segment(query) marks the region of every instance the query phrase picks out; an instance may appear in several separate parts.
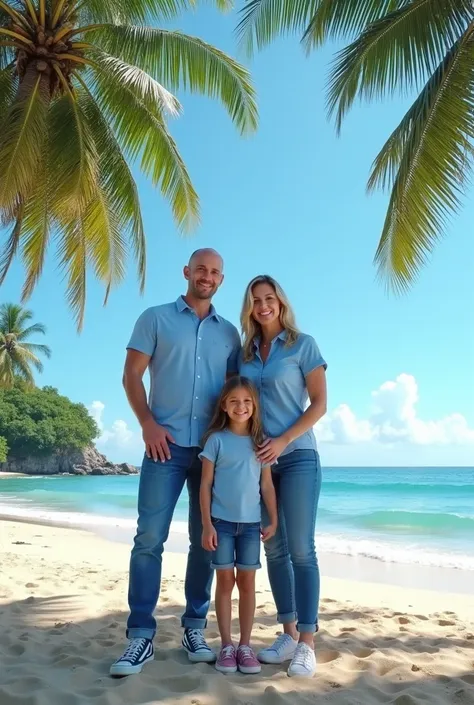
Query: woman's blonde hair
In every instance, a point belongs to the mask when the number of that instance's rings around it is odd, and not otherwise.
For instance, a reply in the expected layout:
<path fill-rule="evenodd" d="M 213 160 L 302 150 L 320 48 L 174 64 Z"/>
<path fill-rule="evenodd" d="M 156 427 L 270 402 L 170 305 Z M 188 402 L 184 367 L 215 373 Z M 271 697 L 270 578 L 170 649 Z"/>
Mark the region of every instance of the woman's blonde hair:
<path fill-rule="evenodd" d="M 242 309 L 240 318 L 243 335 L 243 361 L 247 362 L 253 359 L 255 354 L 254 349 L 254 342 L 255 338 L 261 335 L 261 325 L 253 318 L 253 312 L 254 302 L 253 291 L 256 286 L 260 284 L 267 284 L 272 287 L 280 304 L 280 322 L 287 335 L 285 346 L 292 346 L 296 341 L 300 332 L 296 325 L 294 313 L 285 292 L 274 278 L 268 275 L 260 275 L 252 279 L 245 291 Z"/>
<path fill-rule="evenodd" d="M 264 440 L 258 392 L 254 385 L 248 378 L 236 375 L 230 378 L 225 384 L 222 390 L 218 401 L 209 427 L 202 440 L 203 445 L 213 433 L 221 431 L 229 426 L 229 418 L 224 408 L 225 403 L 228 397 L 237 389 L 242 388 L 247 391 L 252 400 L 253 406 L 253 413 L 249 421 L 249 434 L 256 449 Z"/>

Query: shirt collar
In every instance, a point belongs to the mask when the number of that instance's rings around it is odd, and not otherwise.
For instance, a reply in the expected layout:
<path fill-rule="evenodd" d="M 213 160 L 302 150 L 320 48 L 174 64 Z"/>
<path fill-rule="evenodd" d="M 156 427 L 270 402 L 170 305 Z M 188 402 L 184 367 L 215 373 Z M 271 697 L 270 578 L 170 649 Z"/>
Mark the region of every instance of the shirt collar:
<path fill-rule="evenodd" d="M 189 306 L 182 296 L 179 296 L 177 300 L 176 299 L 176 304 L 177 308 L 180 313 L 187 309 L 194 313 L 193 309 Z M 213 305 L 211 304 L 208 318 L 209 317 L 213 318 L 220 323 L 221 319 L 217 313 Z"/>
<path fill-rule="evenodd" d="M 273 339 L 275 340 L 279 339 L 285 342 L 287 340 L 288 334 L 286 330 L 284 329 Z M 254 348 L 258 348 L 261 342 L 261 336 L 257 336 L 254 338 L 253 345 L 254 343 Z"/>

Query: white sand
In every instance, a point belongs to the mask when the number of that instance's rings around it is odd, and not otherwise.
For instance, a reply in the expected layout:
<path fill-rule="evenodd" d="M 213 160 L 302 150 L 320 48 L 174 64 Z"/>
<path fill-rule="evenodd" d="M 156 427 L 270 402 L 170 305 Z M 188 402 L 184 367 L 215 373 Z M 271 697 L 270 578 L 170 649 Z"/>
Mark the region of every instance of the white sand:
<path fill-rule="evenodd" d="M 156 658 L 140 675 L 118 680 L 108 677 L 109 665 L 120 653 L 124 644 L 124 625 L 127 615 L 126 595 L 129 547 L 104 540 L 86 532 L 45 526 L 0 522 L 0 705 L 282 705 L 394 703 L 398 705 L 474 705 L 474 597 L 422 591 L 384 585 L 323 578 L 321 630 L 317 638 L 318 673 L 313 680 L 301 681 L 287 678 L 283 667 L 265 666 L 260 676 L 223 676 L 207 665 L 192 666 L 180 647 L 185 555 L 165 553 L 163 587 L 158 613 L 159 631 L 156 641 Z M 269 645 L 278 631 L 264 571 L 260 571 L 254 646 Z M 219 646 L 215 615 L 212 610 L 207 634 L 212 645 Z"/>

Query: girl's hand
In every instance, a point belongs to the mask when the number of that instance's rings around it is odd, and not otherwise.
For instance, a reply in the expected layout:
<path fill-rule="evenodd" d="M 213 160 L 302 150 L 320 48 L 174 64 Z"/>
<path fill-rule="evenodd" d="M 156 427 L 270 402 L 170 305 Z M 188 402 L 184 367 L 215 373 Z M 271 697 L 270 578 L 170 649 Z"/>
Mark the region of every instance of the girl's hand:
<path fill-rule="evenodd" d="M 265 542 L 267 541 L 275 535 L 277 528 L 277 524 L 272 524 L 267 527 L 261 529 L 262 541 Z"/>
<path fill-rule="evenodd" d="M 266 439 L 259 447 L 259 449 L 256 454 L 260 462 L 265 465 L 273 465 L 289 443 L 281 436 L 273 439 L 272 438 Z"/>
<path fill-rule="evenodd" d="M 218 542 L 217 539 L 217 534 L 215 529 L 212 523 L 210 526 L 203 529 L 202 536 L 202 546 L 205 550 L 209 551 L 213 551 L 217 549 Z"/>

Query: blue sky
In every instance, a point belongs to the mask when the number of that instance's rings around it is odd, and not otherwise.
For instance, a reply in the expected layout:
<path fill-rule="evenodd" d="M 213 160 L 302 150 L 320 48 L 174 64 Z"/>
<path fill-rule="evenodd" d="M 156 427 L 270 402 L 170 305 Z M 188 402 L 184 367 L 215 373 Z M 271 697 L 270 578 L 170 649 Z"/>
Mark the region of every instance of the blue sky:
<path fill-rule="evenodd" d="M 171 126 L 202 201 L 202 227 L 189 239 L 178 235 L 167 204 L 142 177 L 138 179 L 149 247 L 147 291 L 141 299 L 132 268 L 124 285 L 112 293 L 108 307 L 103 309 L 101 288 L 90 278 L 85 328 L 79 337 L 64 300 L 61 276 L 51 255 L 42 280 L 29 304 L 38 320 L 45 322 L 53 355 L 38 383 L 54 385 L 64 394 L 93 408 L 105 431 L 99 444 L 114 460 L 140 461 L 141 446 L 137 427 L 120 384 L 124 350 L 135 319 L 145 307 L 174 299 L 185 290 L 181 270 L 192 250 L 204 246 L 216 247 L 226 259 L 226 280 L 215 301 L 220 312 L 237 324 L 244 286 L 256 273 L 269 272 L 281 282 L 294 306 L 301 329 L 314 335 L 328 361 L 329 415 L 320 429 L 322 458 L 326 464 L 474 464 L 474 344 L 472 271 L 474 263 L 473 194 L 410 293 L 402 298 L 388 297 L 376 279 L 372 260 L 385 215 L 386 195 L 366 196 L 365 187 L 371 162 L 409 103 L 398 100 L 355 107 L 338 139 L 326 116 L 324 87 L 334 47 L 317 52 L 308 60 L 295 38 L 279 42 L 249 62 L 259 97 L 261 121 L 257 135 L 242 140 L 219 104 L 196 96 L 181 95 L 185 114 Z M 236 56 L 235 15 L 223 16 L 209 8 L 181 17 L 175 27 L 199 36 Z M 18 301 L 23 271 L 17 262 L 2 289 L 2 301 Z"/>

